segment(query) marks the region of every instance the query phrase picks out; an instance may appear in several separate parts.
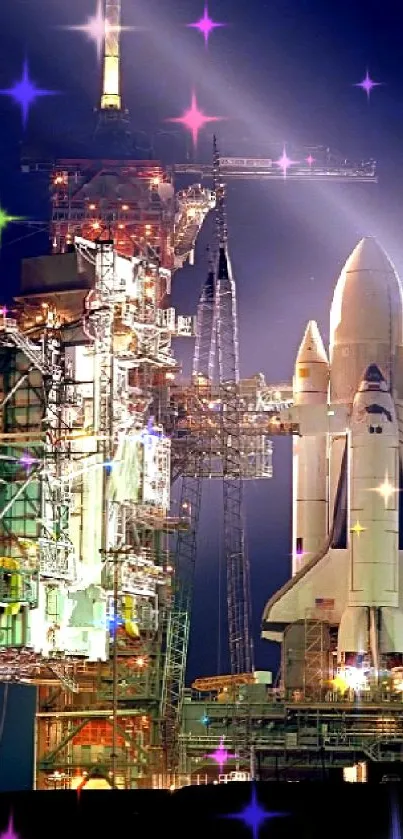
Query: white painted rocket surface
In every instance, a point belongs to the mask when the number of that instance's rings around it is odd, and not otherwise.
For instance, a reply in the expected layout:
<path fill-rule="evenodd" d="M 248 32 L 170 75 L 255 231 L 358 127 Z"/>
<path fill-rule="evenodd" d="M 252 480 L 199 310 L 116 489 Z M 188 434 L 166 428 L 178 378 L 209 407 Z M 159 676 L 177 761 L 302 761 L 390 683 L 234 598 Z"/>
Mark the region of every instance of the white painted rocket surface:
<path fill-rule="evenodd" d="M 316 322 L 309 322 L 297 356 L 293 386 L 294 404 L 289 419 L 299 424 L 299 436 L 293 441 L 293 577 L 266 604 L 263 619 L 263 637 L 281 642 L 285 629 L 289 624 L 309 618 L 322 619 L 338 630 L 337 660 L 342 663 L 351 654 L 368 656 L 373 667 L 379 668 L 381 656 L 403 654 L 403 549 L 403 522 L 401 497 L 403 449 L 403 301 L 400 281 L 389 259 L 374 239 L 366 238 L 359 243 L 348 259 L 336 285 L 330 315 L 330 343 L 328 360 Z"/>

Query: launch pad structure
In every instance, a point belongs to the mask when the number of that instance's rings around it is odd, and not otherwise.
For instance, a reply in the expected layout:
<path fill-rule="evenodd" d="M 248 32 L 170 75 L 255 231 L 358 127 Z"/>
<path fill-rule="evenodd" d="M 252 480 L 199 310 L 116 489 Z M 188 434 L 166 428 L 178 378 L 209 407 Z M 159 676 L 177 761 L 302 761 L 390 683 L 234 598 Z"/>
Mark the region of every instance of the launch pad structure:
<path fill-rule="evenodd" d="M 242 556 L 241 494 L 244 479 L 271 478 L 271 437 L 281 434 L 298 434 L 298 424 L 281 417 L 294 403 L 290 385 L 267 385 L 262 374 L 239 381 L 236 308 L 222 309 L 225 295 L 236 304 L 236 285 L 228 265 L 225 219 L 221 213 L 218 264 L 210 267 L 196 318 L 178 315 L 167 303 L 173 275 L 192 255 L 204 218 L 223 198 L 222 178 L 283 178 L 272 160 L 216 157 L 213 190 L 196 183 L 175 192 L 175 179 L 208 172 L 203 164 L 178 164 L 170 170 L 158 162 L 135 159 L 120 96 L 119 39 L 110 32 L 105 42 L 104 79 L 97 138 L 107 141 L 108 154 L 93 158 L 57 160 L 50 168 L 52 209 L 51 232 L 52 255 L 24 261 L 21 292 L 12 311 L 3 310 L 0 319 L 0 543 L 0 680 L 20 680 L 37 686 L 36 743 L 36 787 L 41 789 L 81 787 L 94 772 L 120 788 L 166 784 L 179 769 L 187 777 L 211 747 L 225 737 L 247 765 L 266 723 L 277 735 L 279 718 L 287 740 L 288 707 L 267 702 L 267 686 L 251 683 L 251 672 L 247 673 L 248 702 L 187 701 L 185 677 L 202 479 L 224 480 L 229 508 L 228 545 L 234 556 Z M 376 183 L 374 165 L 353 166 L 328 160 L 312 166 L 303 164 L 288 174 L 289 179 Z M 232 593 L 234 672 L 241 678 L 240 661 L 251 671 L 254 666 L 238 631 L 249 609 L 248 590 L 243 585 Z M 178 382 L 179 365 L 171 345 L 173 337 L 197 338 L 192 382 Z M 177 514 L 172 516 L 170 485 L 181 478 L 181 498 Z M 212 379 L 211 356 L 218 339 L 221 369 L 218 383 Z M 106 3 L 106 12 L 119 26 L 120 2 Z M 317 641 L 311 641 L 311 673 L 318 663 Z M 41 171 L 42 164 L 24 162 L 23 169 Z M 202 716 L 215 722 L 200 729 Z"/>

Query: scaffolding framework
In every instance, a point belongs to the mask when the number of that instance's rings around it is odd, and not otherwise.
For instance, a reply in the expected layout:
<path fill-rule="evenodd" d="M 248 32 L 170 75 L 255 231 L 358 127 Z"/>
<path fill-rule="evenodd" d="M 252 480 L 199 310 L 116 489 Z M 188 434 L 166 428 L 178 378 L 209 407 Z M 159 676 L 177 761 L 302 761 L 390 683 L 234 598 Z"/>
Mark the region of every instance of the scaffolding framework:
<path fill-rule="evenodd" d="M 24 329 L 24 313 L 17 321 L 4 313 L 0 321 L 0 397 L 2 410 L 0 476 L 0 533 L 2 540 L 0 583 L 1 623 L 0 678 L 28 680 L 38 685 L 38 788 L 49 788 L 58 776 L 70 787 L 78 776 L 100 767 L 115 787 L 146 784 L 162 760 L 160 713 L 173 578 L 169 542 L 174 529 L 188 526 L 187 517 L 170 519 L 171 444 L 160 421 L 161 405 L 169 404 L 170 375 L 177 366 L 170 347 L 173 334 L 193 335 L 191 319 L 176 317 L 175 310 L 162 308 L 170 271 L 147 259 L 121 257 L 109 240 L 94 242 L 78 237 L 75 244 L 79 259 L 93 266 L 95 281 L 86 298 L 81 323 L 62 324 L 46 296 L 30 302 L 38 315 L 29 314 L 29 338 Z M 99 743 L 99 718 L 105 730 Z"/>

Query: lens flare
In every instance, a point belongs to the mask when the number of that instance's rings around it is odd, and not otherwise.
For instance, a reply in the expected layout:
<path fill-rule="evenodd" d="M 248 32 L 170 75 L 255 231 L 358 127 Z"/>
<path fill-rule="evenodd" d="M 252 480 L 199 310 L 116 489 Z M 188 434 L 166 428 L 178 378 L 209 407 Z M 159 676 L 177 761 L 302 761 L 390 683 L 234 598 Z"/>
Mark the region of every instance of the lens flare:
<path fill-rule="evenodd" d="M 28 119 L 30 109 L 37 99 L 46 96 L 57 95 L 58 92 L 45 89 L 38 88 L 29 76 L 28 60 L 25 60 L 21 79 L 15 83 L 13 87 L 6 89 L 1 89 L 0 94 L 10 96 L 20 107 L 22 115 L 23 125 L 25 129 Z"/>
<path fill-rule="evenodd" d="M 367 69 L 365 78 L 359 83 L 354 84 L 354 86 L 359 87 L 364 90 L 367 96 L 368 101 L 370 100 L 370 96 L 373 89 L 378 86 L 382 86 L 383 83 L 373 81 L 370 77 L 368 69 Z"/>
<path fill-rule="evenodd" d="M 201 111 L 199 109 L 195 93 L 193 91 L 192 95 L 190 108 L 184 113 L 182 117 L 170 118 L 166 122 L 181 123 L 191 132 L 194 146 L 197 147 L 199 131 L 208 123 L 220 121 L 222 117 L 207 116 Z"/>
<path fill-rule="evenodd" d="M 204 8 L 204 13 L 202 18 L 195 22 L 187 24 L 187 27 L 192 28 L 198 29 L 204 38 L 206 48 L 208 47 L 208 43 L 210 35 L 214 29 L 224 27 L 228 24 L 213 21 L 209 16 L 208 5 L 206 4 Z"/>

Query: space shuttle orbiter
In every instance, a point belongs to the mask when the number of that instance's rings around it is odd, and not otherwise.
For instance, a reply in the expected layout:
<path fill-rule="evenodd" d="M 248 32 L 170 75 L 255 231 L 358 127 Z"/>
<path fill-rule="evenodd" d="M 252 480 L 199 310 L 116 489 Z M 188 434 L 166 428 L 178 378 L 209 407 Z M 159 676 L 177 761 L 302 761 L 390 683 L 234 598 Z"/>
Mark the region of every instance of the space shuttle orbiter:
<path fill-rule="evenodd" d="M 282 641 L 288 626 L 307 619 L 323 621 L 333 630 L 338 664 L 353 656 L 366 656 L 374 668 L 379 669 L 381 659 L 403 653 L 403 508 L 401 495 L 403 451 L 403 301 L 400 281 L 389 259 L 374 239 L 365 237 L 356 247 L 348 259 L 336 285 L 330 315 L 330 346 L 328 360 L 316 323 L 309 322 L 297 356 L 293 386 L 294 402 L 290 419 L 299 425 L 299 436 L 293 440 L 293 546 L 292 578 L 267 602 L 263 617 L 263 638 Z"/>

